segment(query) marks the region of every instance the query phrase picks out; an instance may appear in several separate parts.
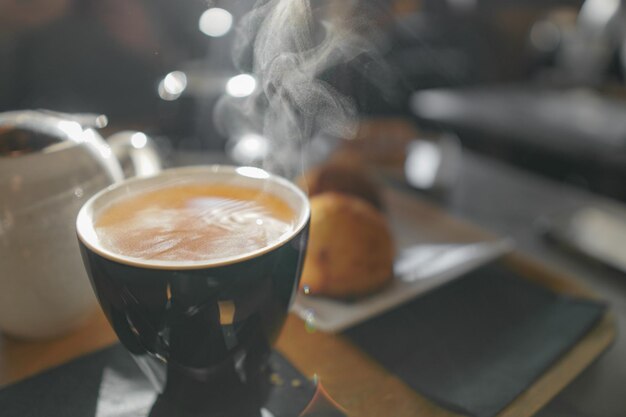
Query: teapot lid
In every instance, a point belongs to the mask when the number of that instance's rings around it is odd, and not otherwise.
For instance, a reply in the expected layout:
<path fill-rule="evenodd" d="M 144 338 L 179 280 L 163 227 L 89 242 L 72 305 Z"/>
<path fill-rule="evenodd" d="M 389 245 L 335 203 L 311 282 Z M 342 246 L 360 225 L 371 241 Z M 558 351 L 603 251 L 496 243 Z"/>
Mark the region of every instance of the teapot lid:
<path fill-rule="evenodd" d="M 55 112 L 47 110 L 25 110 L 0 113 L 0 157 L 10 157 L 49 150 L 82 141 L 78 137 L 81 133 L 83 127 L 104 127 L 108 124 L 106 116 L 93 114 L 68 114 Z"/>

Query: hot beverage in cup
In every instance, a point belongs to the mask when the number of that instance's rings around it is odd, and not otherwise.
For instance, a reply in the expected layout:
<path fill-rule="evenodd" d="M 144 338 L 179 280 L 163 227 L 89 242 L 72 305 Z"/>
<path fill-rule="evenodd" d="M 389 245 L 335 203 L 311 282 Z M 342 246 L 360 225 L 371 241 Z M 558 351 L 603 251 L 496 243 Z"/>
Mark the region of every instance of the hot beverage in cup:
<path fill-rule="evenodd" d="M 258 169 L 214 166 L 183 168 L 166 171 L 154 177 L 128 181 L 99 193 L 87 202 L 78 216 L 77 229 L 83 258 L 99 302 L 122 343 L 135 357 L 167 399 L 191 411 L 201 411 L 207 415 L 240 414 L 232 408 L 255 402 L 241 400 L 243 396 L 260 396 L 255 385 L 263 371 L 271 349 L 284 321 L 300 275 L 308 230 L 309 210 L 306 196 L 294 184 Z"/>
<path fill-rule="evenodd" d="M 168 186 L 125 198 L 104 210 L 96 219 L 96 233 L 103 246 L 116 253 L 147 261 L 154 260 L 184 262 L 200 262 L 235 257 L 264 248 L 278 241 L 293 230 L 296 219 L 293 210 L 279 197 L 250 188 L 219 184 L 188 184 Z"/>

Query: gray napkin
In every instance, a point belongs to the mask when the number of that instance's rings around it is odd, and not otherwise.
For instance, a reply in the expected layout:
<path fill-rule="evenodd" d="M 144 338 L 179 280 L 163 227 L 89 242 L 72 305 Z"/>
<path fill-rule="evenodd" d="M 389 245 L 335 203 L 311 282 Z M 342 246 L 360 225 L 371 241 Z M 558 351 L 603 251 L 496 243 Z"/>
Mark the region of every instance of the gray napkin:
<path fill-rule="evenodd" d="M 497 414 L 534 381 L 565 352 L 586 334 L 602 315 L 606 308 L 603 304 L 556 294 L 522 278 L 498 262 L 470 273 L 459 279 L 405 305 L 346 331 L 345 335 L 361 348 L 414 389 L 445 407 L 464 414 L 477 417 L 491 417 Z"/>
<path fill-rule="evenodd" d="M 0 390 L 0 416 L 9 417 L 146 417 L 156 399 L 156 393 L 136 365 L 130 356 L 121 345 L 116 345 L 70 362 L 59 367 Z M 272 371 L 273 387 L 265 407 L 273 417 L 297 417 L 307 405 L 315 393 L 315 385 L 300 373 L 278 352 L 274 352 L 269 360 Z M 334 411 L 332 416 L 339 417 L 341 413 Z"/>

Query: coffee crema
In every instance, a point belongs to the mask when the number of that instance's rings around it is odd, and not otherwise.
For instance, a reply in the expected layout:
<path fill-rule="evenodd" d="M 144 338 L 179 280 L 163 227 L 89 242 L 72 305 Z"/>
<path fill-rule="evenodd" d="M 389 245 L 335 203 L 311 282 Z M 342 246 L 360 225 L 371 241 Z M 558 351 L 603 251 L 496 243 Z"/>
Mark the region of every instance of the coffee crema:
<path fill-rule="evenodd" d="M 106 249 L 124 256 L 146 260 L 188 262 L 211 261 L 245 255 L 276 243 L 295 228 L 295 212 L 280 198 L 262 190 L 217 183 L 198 184 L 194 183 L 170 186 L 133 195 L 115 202 L 103 210 L 96 220 L 95 228 L 99 241 Z"/>

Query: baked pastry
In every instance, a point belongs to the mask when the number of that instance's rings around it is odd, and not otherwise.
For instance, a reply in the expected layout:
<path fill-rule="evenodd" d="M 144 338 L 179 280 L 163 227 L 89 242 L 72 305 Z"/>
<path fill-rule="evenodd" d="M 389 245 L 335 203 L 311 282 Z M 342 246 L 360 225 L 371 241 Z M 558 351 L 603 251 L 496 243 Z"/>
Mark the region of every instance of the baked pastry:
<path fill-rule="evenodd" d="M 381 197 L 377 185 L 367 174 L 364 170 L 357 165 L 350 166 L 346 165 L 328 164 L 313 169 L 308 172 L 297 181 L 302 189 L 306 191 L 310 197 L 327 192 L 338 192 L 352 195 L 363 199 L 379 209 L 383 206 Z"/>
<path fill-rule="evenodd" d="M 407 148 L 411 141 L 421 135 L 410 121 L 398 118 L 380 118 L 378 119 L 369 119 L 361 121 L 356 136 L 350 140 L 343 141 L 342 146 L 334 153 L 333 161 L 344 163 L 353 163 L 358 161 L 365 165 L 390 168 L 403 166 L 406 158 Z"/>
<path fill-rule="evenodd" d="M 311 198 L 311 219 L 309 243 L 300 285 L 305 293 L 340 298 L 355 298 L 375 292 L 389 283 L 393 278 L 392 274 L 394 251 L 391 233 L 383 215 L 370 204 L 356 197 L 329 191 Z"/>

